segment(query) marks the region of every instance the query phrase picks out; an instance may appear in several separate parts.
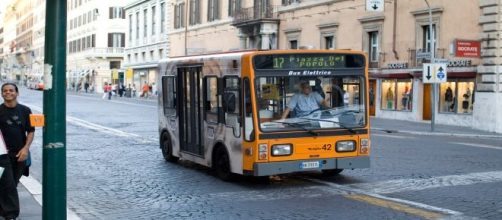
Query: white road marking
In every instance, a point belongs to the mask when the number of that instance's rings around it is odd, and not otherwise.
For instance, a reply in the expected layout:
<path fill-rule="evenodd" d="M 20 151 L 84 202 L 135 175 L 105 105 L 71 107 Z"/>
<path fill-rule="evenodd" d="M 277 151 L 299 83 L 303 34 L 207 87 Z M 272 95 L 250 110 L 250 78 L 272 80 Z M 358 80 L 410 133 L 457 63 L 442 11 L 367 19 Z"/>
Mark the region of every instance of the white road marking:
<path fill-rule="evenodd" d="M 42 206 L 42 186 L 40 182 L 39 182 L 35 179 L 31 177 L 27 177 L 23 176 L 20 180 L 21 184 L 27 189 L 37 202 L 38 203 Z M 79 218 L 74 212 L 67 208 L 67 219 L 70 220 L 80 220 L 80 216 Z"/>
<path fill-rule="evenodd" d="M 141 136 L 137 134 L 125 132 L 120 130 L 104 126 L 87 121 L 76 118 L 71 116 L 67 116 L 66 118 L 67 122 L 71 123 L 75 125 L 83 127 L 103 133 L 116 136 L 128 138 L 133 138 L 133 139 L 142 141 L 142 143 L 147 143 L 152 142 L 156 143 L 157 141 L 156 139 L 152 139 L 144 138 Z M 40 107 L 32 105 L 24 104 L 26 105 L 32 109 L 36 111 L 40 112 L 44 111 Z"/>
<path fill-rule="evenodd" d="M 76 117 L 67 116 L 66 121 L 75 125 L 91 129 L 100 132 L 121 137 L 132 138 L 142 141 L 142 143 L 148 143 L 152 142 L 156 144 L 157 140 L 144 138 L 139 135 L 122 131 L 92 123 L 87 121 L 75 118 Z M 35 179 L 31 177 L 23 177 L 20 181 L 40 205 L 42 205 L 42 184 Z M 67 219 L 72 220 L 80 220 L 80 218 L 73 212 L 67 208 Z M 37 106 L 26 104 L 24 104 L 33 110 L 39 112 L 43 112 L 43 109 Z"/>
<path fill-rule="evenodd" d="M 481 144 L 471 143 L 455 142 L 451 142 L 449 143 L 455 144 L 467 146 L 481 148 L 486 148 L 491 149 L 502 150 L 502 146 L 497 146 Z"/>
<path fill-rule="evenodd" d="M 365 195 L 381 199 L 395 202 L 408 205 L 414 207 L 420 208 L 426 210 L 437 212 L 449 215 L 455 216 L 459 216 L 459 217 L 463 215 L 463 213 L 443 208 L 433 206 L 421 203 L 400 199 L 385 196 L 374 193 L 370 193 L 366 191 L 348 186 L 346 186 L 316 179 L 307 178 L 307 180 L 329 186 L 330 187 L 320 188 L 328 192 L 334 193 L 338 193 L 340 191 L 344 191 L 348 194 L 358 194 Z"/>
<path fill-rule="evenodd" d="M 385 134 L 381 134 L 371 133 L 371 136 L 384 137 L 392 138 L 401 139 L 413 139 L 416 137 L 410 137 L 398 136 Z"/>
<path fill-rule="evenodd" d="M 113 100 L 107 100 L 105 101 L 115 103 L 128 105 L 135 106 L 144 107 L 153 108 L 157 108 L 157 106 L 155 105 L 148 105 L 133 103 L 122 101 L 115 100 L 111 99 Z M 75 95 L 67 95 L 67 96 L 79 98 L 91 100 L 97 101 L 101 99 L 100 98 L 96 98 L 83 96 Z"/>
<path fill-rule="evenodd" d="M 493 171 L 491 172 L 485 172 L 473 173 L 458 175 L 453 175 L 441 176 L 423 179 L 402 179 L 385 181 L 368 183 L 350 184 L 348 186 L 373 193 L 382 194 L 396 193 L 400 192 L 417 191 L 428 189 L 444 187 L 463 186 L 485 183 L 502 182 L 502 171 Z"/>

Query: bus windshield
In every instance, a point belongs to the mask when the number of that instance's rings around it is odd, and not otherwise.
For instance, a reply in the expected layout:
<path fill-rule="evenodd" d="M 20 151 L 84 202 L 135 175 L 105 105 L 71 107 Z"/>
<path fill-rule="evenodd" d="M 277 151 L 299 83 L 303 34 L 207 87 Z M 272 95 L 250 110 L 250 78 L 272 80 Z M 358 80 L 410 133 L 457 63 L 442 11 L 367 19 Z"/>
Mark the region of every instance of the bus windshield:
<path fill-rule="evenodd" d="M 355 75 L 330 75 L 328 76 L 263 76 L 257 77 L 255 82 L 259 123 L 260 130 L 263 132 L 272 132 L 332 129 L 347 129 L 360 128 L 366 125 L 365 99 L 364 77 Z"/>

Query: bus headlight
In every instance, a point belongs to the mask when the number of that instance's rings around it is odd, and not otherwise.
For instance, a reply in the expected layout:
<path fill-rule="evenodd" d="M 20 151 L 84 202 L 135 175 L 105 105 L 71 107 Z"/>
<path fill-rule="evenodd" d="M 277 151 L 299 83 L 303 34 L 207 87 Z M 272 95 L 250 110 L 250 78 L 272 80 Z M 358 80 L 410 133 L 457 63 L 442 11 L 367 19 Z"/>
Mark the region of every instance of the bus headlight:
<path fill-rule="evenodd" d="M 273 145 L 272 148 L 272 155 L 275 156 L 284 156 L 291 155 L 292 153 L 292 145 L 288 144 L 280 144 L 276 145 Z"/>
<path fill-rule="evenodd" d="M 339 152 L 348 152 L 355 151 L 355 145 L 356 147 L 355 141 L 340 141 L 336 143 L 336 151 Z"/>

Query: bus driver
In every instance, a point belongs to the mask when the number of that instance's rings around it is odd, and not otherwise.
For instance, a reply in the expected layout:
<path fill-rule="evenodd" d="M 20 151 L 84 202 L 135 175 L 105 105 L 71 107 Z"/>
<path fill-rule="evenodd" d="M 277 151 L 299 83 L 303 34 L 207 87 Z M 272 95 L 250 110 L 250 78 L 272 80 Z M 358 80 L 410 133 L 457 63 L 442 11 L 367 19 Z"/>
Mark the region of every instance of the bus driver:
<path fill-rule="evenodd" d="M 289 103 L 283 113 L 281 119 L 285 119 L 288 115 L 291 110 L 295 113 L 294 117 L 301 117 L 307 115 L 313 111 L 318 109 L 322 106 L 329 108 L 328 102 L 322 98 L 320 94 L 316 92 L 312 92 L 312 88 L 307 81 L 300 82 L 300 88 L 301 92 L 293 95 Z"/>

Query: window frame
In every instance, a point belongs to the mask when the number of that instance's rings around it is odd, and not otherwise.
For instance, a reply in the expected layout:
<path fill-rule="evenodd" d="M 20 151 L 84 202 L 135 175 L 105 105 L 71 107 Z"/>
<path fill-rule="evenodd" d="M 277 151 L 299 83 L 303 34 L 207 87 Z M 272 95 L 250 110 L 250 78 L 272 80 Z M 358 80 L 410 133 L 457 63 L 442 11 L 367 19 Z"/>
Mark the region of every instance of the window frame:
<path fill-rule="evenodd" d="M 164 115 L 171 116 L 177 116 L 176 105 L 177 92 L 176 83 L 176 77 L 171 75 L 162 76 L 161 82 L 162 84 L 163 104 L 163 109 Z M 167 105 L 169 96 L 167 94 L 172 91 L 173 96 L 172 105 Z M 172 90 L 169 90 L 164 82 L 168 80 L 172 80 Z"/>
<path fill-rule="evenodd" d="M 206 76 L 203 78 L 204 104 L 204 119 L 207 123 L 214 124 L 218 124 L 219 122 L 218 117 L 220 113 L 220 108 L 219 104 L 220 102 L 219 89 L 218 77 L 216 76 Z M 216 99 L 216 110 L 215 112 L 207 109 L 208 94 L 209 95 L 213 95 L 208 92 L 209 91 L 208 84 L 210 79 L 214 79 L 216 83 L 216 95 L 215 93 Z"/>
<path fill-rule="evenodd" d="M 449 107 L 446 112 L 443 109 L 445 102 L 446 102 L 444 98 L 445 94 L 442 91 L 441 86 L 439 89 L 439 96 L 438 113 L 442 114 L 461 115 L 473 115 L 474 103 L 474 97 L 476 89 L 476 78 L 448 78 L 447 83 L 453 83 L 455 88 L 453 90 L 453 98 L 452 103 L 450 103 L 453 107 L 453 111 L 448 111 Z M 468 83 L 466 84 L 472 83 L 472 90 L 469 88 L 470 93 L 467 100 L 464 96 L 465 93 L 461 94 L 459 83 Z M 464 101 L 469 101 L 468 102 L 468 111 L 464 112 L 458 111 L 462 106 Z"/>
<path fill-rule="evenodd" d="M 414 83 L 413 78 L 384 78 L 380 83 L 380 110 L 383 111 L 409 112 L 413 112 L 413 101 L 414 93 L 413 95 Z M 407 95 L 406 108 L 400 108 L 403 104 L 403 97 L 405 97 L 400 90 L 399 83 L 401 82 L 407 83 L 411 86 L 408 87 Z M 383 84 L 387 82 L 392 81 L 392 87 L 384 86 L 387 88 L 391 88 L 393 93 L 392 104 L 392 108 L 388 108 L 389 105 L 388 93 L 383 94 L 389 89 L 385 89 Z M 406 86 L 405 89 L 406 92 Z"/>

